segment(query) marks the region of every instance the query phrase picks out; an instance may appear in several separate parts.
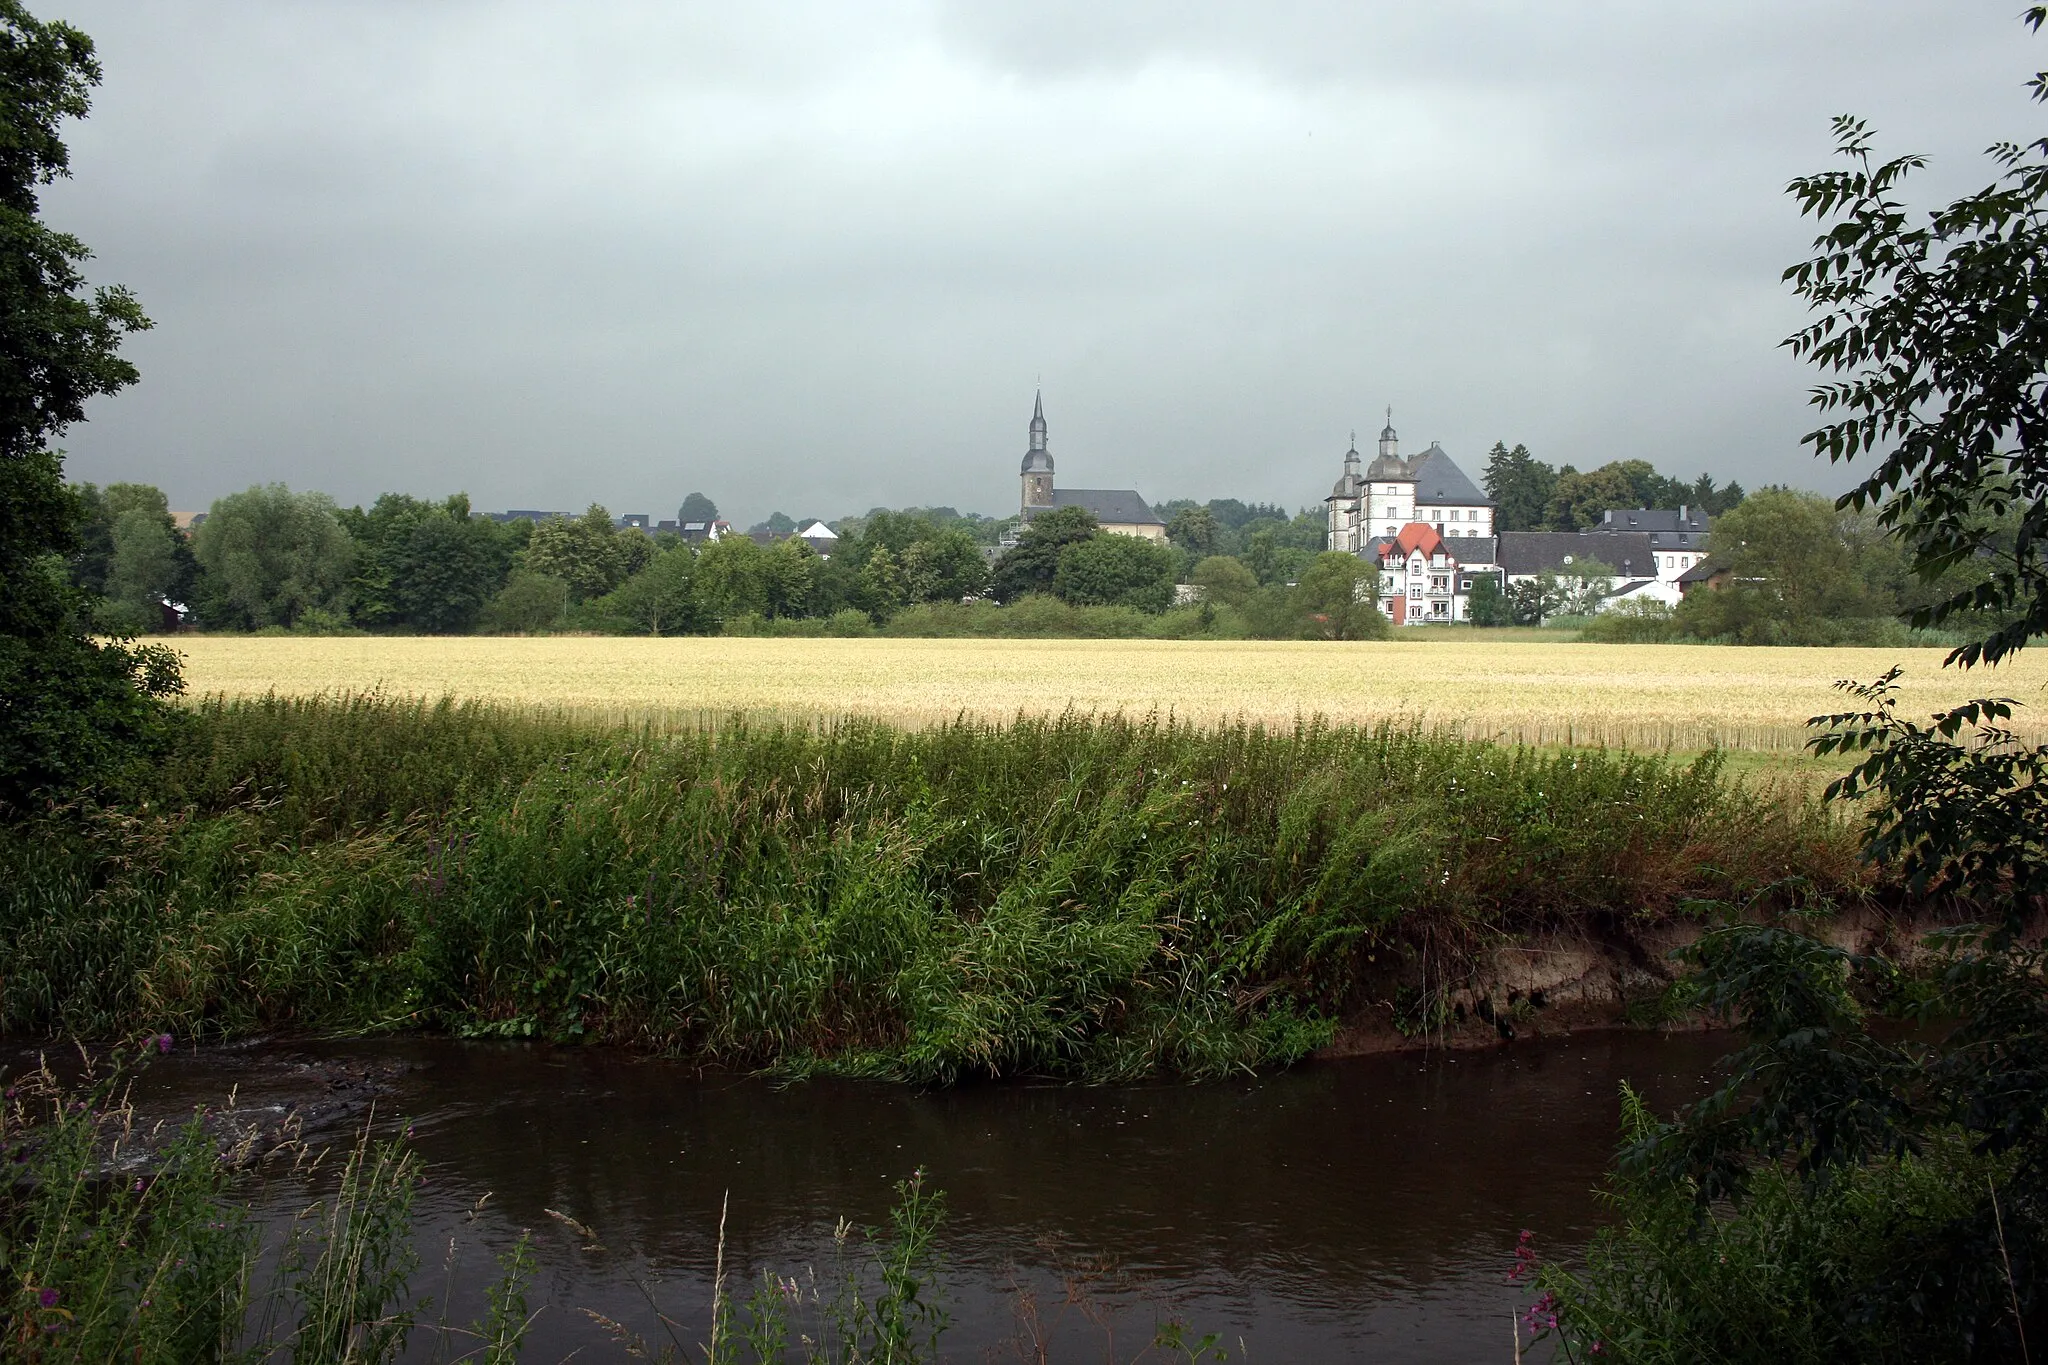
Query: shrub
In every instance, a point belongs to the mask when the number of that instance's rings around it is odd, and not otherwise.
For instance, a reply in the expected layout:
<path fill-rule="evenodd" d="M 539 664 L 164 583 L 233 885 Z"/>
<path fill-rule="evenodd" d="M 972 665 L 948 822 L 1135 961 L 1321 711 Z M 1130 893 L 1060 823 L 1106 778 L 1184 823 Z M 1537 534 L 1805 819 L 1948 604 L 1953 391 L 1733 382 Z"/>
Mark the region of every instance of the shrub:
<path fill-rule="evenodd" d="M 1581 629 L 1581 639 L 1606 643 L 1662 643 L 1677 637 L 1672 608 L 1661 602 L 1645 600 L 1620 603 L 1586 622 Z"/>

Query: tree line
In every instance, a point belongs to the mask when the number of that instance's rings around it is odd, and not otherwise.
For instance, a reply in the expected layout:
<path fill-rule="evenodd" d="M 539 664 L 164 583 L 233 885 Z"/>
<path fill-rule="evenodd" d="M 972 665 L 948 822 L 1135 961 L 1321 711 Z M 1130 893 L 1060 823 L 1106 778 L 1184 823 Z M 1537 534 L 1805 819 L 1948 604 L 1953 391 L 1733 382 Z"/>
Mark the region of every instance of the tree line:
<path fill-rule="evenodd" d="M 1511 449 L 1498 440 L 1489 453 L 1482 480 L 1487 494 L 1494 502 L 1496 531 L 1579 531 L 1598 526 L 1604 513 L 1611 509 L 1696 507 L 1715 517 L 1731 510 L 1742 502 L 1746 493 L 1738 481 L 1720 485 L 1706 472 L 1690 482 L 1660 474 L 1648 461 L 1634 459 L 1613 461 L 1583 473 L 1568 463 L 1556 468 L 1536 458 L 1519 442 Z"/>
<path fill-rule="evenodd" d="M 1329 595 L 1338 569 L 1309 552 L 1305 521 L 1266 506 L 1221 502 L 1176 519 L 1202 531 L 1180 544 L 1105 533 L 1086 510 L 1063 507 L 1035 519 L 998 555 L 985 552 L 995 522 L 940 509 L 878 510 L 839 522 L 840 540 L 828 556 L 794 535 L 773 541 L 733 535 L 694 544 L 672 531 L 623 527 L 599 504 L 579 516 L 503 521 L 474 513 L 463 493 L 432 501 L 392 492 L 363 507 L 340 508 L 328 495 L 267 484 L 219 499 L 188 536 L 178 529 L 162 491 L 148 484 L 72 485 L 80 530 L 67 564 L 72 585 L 97 603 L 95 625 L 105 633 L 147 634 L 189 623 L 210 630 L 451 634 L 571 630 L 665 635 L 763 630 L 820 622 L 837 633 L 862 633 L 918 609 L 933 609 L 905 628 L 942 629 L 933 611 L 966 603 L 1007 607 L 1039 596 L 1073 609 L 1110 609 L 1130 632 L 1328 635 L 1351 639 L 1372 628 Z M 1166 626 L 1133 618 L 1164 616 L 1176 603 L 1176 583 L 1199 580 L 1214 600 Z M 1341 575 L 1355 596 L 1370 596 L 1372 575 L 1354 559 Z M 703 521 L 716 517 L 715 506 L 695 493 Z M 1241 555 L 1197 552 L 1235 546 Z"/>

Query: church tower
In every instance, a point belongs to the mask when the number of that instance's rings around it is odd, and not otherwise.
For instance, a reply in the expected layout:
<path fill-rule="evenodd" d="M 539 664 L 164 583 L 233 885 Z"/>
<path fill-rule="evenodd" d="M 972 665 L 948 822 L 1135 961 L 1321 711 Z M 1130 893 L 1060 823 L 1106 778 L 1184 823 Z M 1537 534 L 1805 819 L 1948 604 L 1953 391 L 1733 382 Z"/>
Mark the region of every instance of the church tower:
<path fill-rule="evenodd" d="M 1050 508 L 1053 504 L 1053 461 L 1047 449 L 1047 426 L 1042 412 L 1042 393 L 1035 398 L 1034 413 L 1029 426 L 1030 446 L 1022 462 L 1022 512 L 1027 519 L 1034 511 Z"/>
<path fill-rule="evenodd" d="M 1379 455 L 1388 458 L 1398 458 L 1398 440 L 1396 432 L 1391 423 L 1391 407 L 1387 411 L 1386 424 L 1383 428 L 1379 438 Z"/>

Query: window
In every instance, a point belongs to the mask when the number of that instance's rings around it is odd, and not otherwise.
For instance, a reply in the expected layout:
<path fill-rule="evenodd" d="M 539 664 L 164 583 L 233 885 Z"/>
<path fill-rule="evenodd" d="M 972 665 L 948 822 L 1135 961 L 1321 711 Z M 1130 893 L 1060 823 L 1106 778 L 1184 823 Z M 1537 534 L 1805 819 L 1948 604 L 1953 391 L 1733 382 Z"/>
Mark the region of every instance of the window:
<path fill-rule="evenodd" d="M 1460 578 L 1459 591 L 1465 593 L 1471 592 L 1473 585 L 1473 580 L 1469 578 Z"/>
<path fill-rule="evenodd" d="M 1435 574 L 1430 577 L 1430 591 L 1435 594 L 1442 594 L 1448 591 L 1448 575 L 1442 574 Z"/>

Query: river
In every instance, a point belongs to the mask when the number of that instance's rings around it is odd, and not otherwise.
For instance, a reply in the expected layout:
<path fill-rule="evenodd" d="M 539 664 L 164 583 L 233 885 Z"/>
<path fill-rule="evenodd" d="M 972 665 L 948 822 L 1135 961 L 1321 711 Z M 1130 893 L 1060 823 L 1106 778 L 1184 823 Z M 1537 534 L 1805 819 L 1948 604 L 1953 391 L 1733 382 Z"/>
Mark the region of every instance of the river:
<path fill-rule="evenodd" d="M 1519 1229 L 1536 1229 L 1543 1253 L 1569 1258 L 1601 1217 L 1593 1193 L 1612 1151 L 1624 1079 L 1667 1107 L 1704 1089 L 1725 1037 L 1612 1032 L 1517 1044 L 1492 1051 L 1356 1058 L 1226 1083 L 1089 1088 L 1010 1081 L 933 1091 L 837 1080 L 784 1085 L 615 1052 L 429 1039 L 285 1044 L 179 1053 L 149 1078 L 152 1107 L 238 1088 L 246 1110 L 293 1102 L 306 1074 L 368 1078 L 381 1125 L 410 1127 L 429 1174 L 416 1211 L 422 1285 L 461 1322 L 475 1315 L 494 1257 L 529 1228 L 539 1260 L 528 1361 L 613 1359 L 622 1353 L 584 1309 L 693 1348 L 706 1337 L 722 1205 L 727 1271 L 743 1286 L 765 1268 L 788 1276 L 830 1263 L 834 1222 L 883 1223 L 895 1183 L 922 1166 L 950 1209 L 942 1237 L 948 1360 L 1035 1359 L 1022 1343 L 1045 1339 L 1059 1359 L 1131 1359 L 1167 1317 L 1221 1336 L 1235 1360 L 1278 1362 L 1510 1360 L 1510 1316 L 1533 1295 L 1507 1278 Z M 306 1201 L 303 1189 L 273 1184 L 262 1196 L 266 1218 L 281 1219 Z M 356 1110 L 333 1104 L 323 1137 L 341 1141 Z M 588 1225 L 604 1249 L 594 1250 L 550 1209 Z M 421 1332 L 413 1355 L 428 1360 L 432 1342 Z M 679 1325 L 663 1330 L 649 1302 Z"/>

